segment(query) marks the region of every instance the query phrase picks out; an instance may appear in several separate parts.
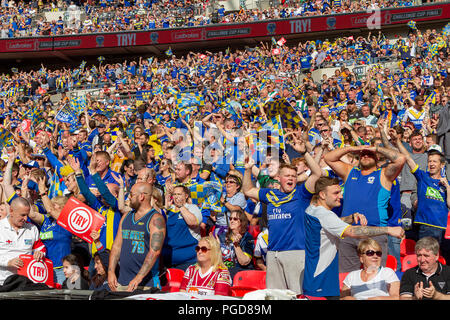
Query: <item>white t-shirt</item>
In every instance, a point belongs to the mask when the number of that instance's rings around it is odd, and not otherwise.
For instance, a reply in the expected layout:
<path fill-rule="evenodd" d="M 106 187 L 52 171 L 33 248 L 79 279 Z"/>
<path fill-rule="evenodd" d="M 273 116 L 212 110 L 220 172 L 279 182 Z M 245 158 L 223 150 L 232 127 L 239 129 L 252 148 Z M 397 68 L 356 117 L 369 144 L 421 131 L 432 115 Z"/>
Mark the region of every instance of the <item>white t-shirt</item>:
<path fill-rule="evenodd" d="M 9 261 L 23 254 L 32 254 L 34 250 L 42 250 L 42 247 L 36 247 L 39 240 L 39 232 L 37 227 L 30 223 L 25 223 L 25 225 L 16 232 L 9 222 L 7 217 L 0 221 L 0 285 L 2 285 L 7 277 L 17 272 L 7 267 Z"/>
<path fill-rule="evenodd" d="M 375 277 L 370 280 L 366 282 L 362 281 L 361 276 L 362 270 L 358 270 L 350 272 L 344 280 L 343 282 L 347 287 L 351 289 L 351 295 L 358 300 L 365 300 L 369 298 L 380 296 L 389 296 L 388 284 L 398 281 L 400 281 L 397 276 L 395 272 L 390 268 L 384 267 L 380 267 L 378 273 Z"/>

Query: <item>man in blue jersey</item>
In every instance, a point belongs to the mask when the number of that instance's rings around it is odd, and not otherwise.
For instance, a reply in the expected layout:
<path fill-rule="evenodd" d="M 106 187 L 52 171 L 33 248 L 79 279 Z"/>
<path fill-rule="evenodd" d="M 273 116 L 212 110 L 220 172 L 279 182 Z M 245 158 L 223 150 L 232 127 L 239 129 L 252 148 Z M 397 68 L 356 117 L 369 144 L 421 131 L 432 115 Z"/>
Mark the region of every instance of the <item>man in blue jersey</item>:
<path fill-rule="evenodd" d="M 445 174 L 441 174 L 445 167 L 446 161 L 445 157 L 441 152 L 440 147 L 436 145 L 427 152 L 427 172 L 420 169 L 418 164 L 413 159 L 411 155 L 402 144 L 400 137 L 392 132 L 392 136 L 395 140 L 396 145 L 400 152 L 405 155 L 407 164 L 417 180 L 417 209 L 414 220 L 414 223 L 419 225 L 418 236 L 419 239 L 428 236 L 434 237 L 441 243 L 447 226 L 448 212 L 450 208 L 450 186 Z"/>
<path fill-rule="evenodd" d="M 131 210 L 123 216 L 120 222 L 119 228 L 110 253 L 108 273 L 108 285 L 112 291 L 116 291 L 125 290 L 131 292 L 137 289 L 144 289 L 152 287 L 162 288 L 159 279 L 159 259 L 163 245 L 166 233 L 166 224 L 162 215 L 156 210 L 154 200 L 152 197 L 153 188 L 150 184 L 138 182 L 132 188 L 129 197 Z M 114 271 L 120 260 L 120 266 L 119 277 L 117 278 Z"/>
<path fill-rule="evenodd" d="M 406 160 L 404 156 L 395 150 L 378 146 L 380 145 L 372 146 L 362 145 L 354 147 L 352 146 L 333 150 L 325 155 L 324 160 L 332 169 L 344 182 L 344 193 L 342 213 L 341 216 L 345 217 L 356 212 L 363 214 L 367 219 L 369 226 L 388 226 L 388 206 L 393 182 L 397 177 L 401 171 Z M 342 240 L 340 244 L 339 261 L 339 272 L 348 272 L 360 269 L 360 261 L 357 252 L 358 240 L 349 238 Z M 383 248 L 382 265 L 386 266 L 388 239 L 387 235 L 376 236 L 375 239 Z M 349 153 L 357 153 L 360 159 L 358 168 L 341 160 L 342 157 Z M 379 153 L 390 162 L 387 165 L 379 169 L 377 153 Z"/>
<path fill-rule="evenodd" d="M 267 204 L 268 231 L 269 235 L 268 251 L 266 257 L 266 284 L 269 289 L 288 289 L 300 294 L 302 293 L 303 276 L 305 257 L 305 239 L 304 224 L 305 210 L 313 195 L 315 182 L 322 174 L 322 170 L 309 153 L 305 153 L 305 158 L 312 173 L 303 185 L 297 184 L 297 172 L 296 167 L 285 163 L 280 164 L 279 170 L 276 178 L 279 182 L 279 189 L 257 188 L 252 185 L 251 176 L 251 169 L 253 165 L 253 160 L 250 156 L 246 163 L 243 184 L 243 191 L 246 196 Z M 297 150 L 298 142 L 294 145 Z"/>
<path fill-rule="evenodd" d="M 356 212 L 345 217 L 340 218 L 331 210 L 341 205 L 342 193 L 338 178 L 320 177 L 315 185 L 315 194 L 312 199 L 310 206 L 306 210 L 305 222 L 306 244 L 306 253 L 303 291 L 305 295 L 326 297 L 329 299 L 338 299 L 340 294 L 339 279 L 339 275 L 338 250 L 340 239 L 348 238 L 361 239 L 373 236 L 386 235 L 390 235 L 399 238 L 404 237 L 404 230 L 400 227 L 374 227 L 366 226 L 367 222 L 365 216 Z M 351 225 L 355 223 L 360 223 L 360 225 Z"/>

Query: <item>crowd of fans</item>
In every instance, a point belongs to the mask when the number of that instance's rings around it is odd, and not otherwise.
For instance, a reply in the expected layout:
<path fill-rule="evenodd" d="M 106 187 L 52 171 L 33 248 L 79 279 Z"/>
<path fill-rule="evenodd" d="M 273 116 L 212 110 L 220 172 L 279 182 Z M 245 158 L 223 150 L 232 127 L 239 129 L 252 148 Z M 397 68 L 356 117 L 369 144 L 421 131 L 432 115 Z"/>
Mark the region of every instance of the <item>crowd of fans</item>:
<path fill-rule="evenodd" d="M 441 30 L 422 31 L 412 28 L 406 37 L 389 41 L 381 33 L 364 37 L 304 42 L 292 47 L 263 43 L 259 47 L 215 53 L 191 53 L 181 58 L 171 54 L 162 59 L 154 57 L 114 64 L 110 64 L 99 58 L 99 64 L 88 65 L 84 62 L 77 68 L 52 70 L 44 65 L 39 70 L 25 71 L 14 68 L 11 73 L 2 75 L 1 84 L 2 158 L 1 211 L 3 219 L 8 219 L 22 204 L 13 203 L 15 198 L 26 199 L 33 205 L 27 218 L 40 229 L 40 237 L 55 268 L 55 281 L 66 286 L 77 279 L 68 270 L 72 266 L 89 267 L 90 275 L 77 273 L 83 280 L 81 288 L 107 288 L 110 284 L 108 264 L 109 249 L 115 257 L 114 244 L 121 219 L 132 209 L 138 211 L 136 196 L 138 186 L 143 183 L 152 187 L 140 192 L 151 199 L 151 206 L 166 220 L 164 244 L 160 247 L 161 275 L 168 268 L 186 269 L 197 262 L 197 253 L 209 250 L 196 246 L 201 237 L 211 233 L 221 245 L 223 265 L 233 275 L 242 270 L 255 269 L 266 270 L 266 252 L 270 237 L 264 205 L 245 194 L 242 188 L 246 163 L 253 157 L 252 182 L 262 187 L 279 188 L 278 167 L 285 163 L 295 165 L 298 183 L 304 183 L 315 171 L 305 153 L 328 175 L 334 174 L 323 157 L 333 150 L 350 146 L 396 147 L 399 139 L 408 153 L 423 154 L 430 149 L 439 150 L 445 159 L 450 159 L 450 150 L 446 143 L 449 86 L 448 73 L 448 34 Z M 74 197 L 98 211 L 107 218 L 100 232 L 91 234 L 94 241 L 92 246 L 67 232 L 55 223 L 69 197 Z M 417 239 L 415 219 L 417 189 L 412 189 L 410 202 L 402 202 L 403 213 L 394 224 L 410 232 L 409 237 Z M 312 71 L 327 64 L 338 68 L 332 75 L 313 80 Z M 76 86 L 99 89 L 96 94 L 87 94 L 82 103 L 74 99 Z M 389 57 L 397 63 L 395 70 L 371 63 L 375 57 Z M 69 121 L 59 121 L 60 111 L 69 105 L 77 116 Z M 264 129 L 283 134 L 268 140 L 259 140 L 256 132 Z M 371 67 L 362 76 L 354 74 L 348 66 L 364 63 Z M 347 154 L 345 163 L 358 166 L 358 155 Z M 61 93 L 61 99 L 55 102 L 50 93 Z M 294 118 L 288 118 L 285 107 L 295 112 Z M 398 257 L 398 246 L 389 253 Z M 127 234 L 119 231 L 121 241 Z M 273 117 L 273 109 L 281 118 Z"/>
<path fill-rule="evenodd" d="M 213 5 L 207 1 L 157 1 L 153 0 L 123 1 L 96 1 L 72 2 L 60 0 L 47 2 L 36 1 L 29 3 L 10 1 L 3 1 L 0 15 L 2 23 L 1 37 L 6 38 L 53 35 L 111 32 L 130 30 L 148 30 L 164 28 L 199 26 L 215 23 L 247 22 L 274 19 L 356 12 L 366 10 L 370 7 L 382 8 L 412 6 L 414 1 L 353 1 L 347 0 L 303 1 L 293 0 L 276 3 L 266 9 L 247 9 L 245 0 L 241 4 L 240 11 L 227 11 L 223 5 L 216 9 L 205 10 Z M 54 19 L 47 20 L 43 12 L 51 12 Z M 60 11 L 59 17 L 54 15 Z"/>

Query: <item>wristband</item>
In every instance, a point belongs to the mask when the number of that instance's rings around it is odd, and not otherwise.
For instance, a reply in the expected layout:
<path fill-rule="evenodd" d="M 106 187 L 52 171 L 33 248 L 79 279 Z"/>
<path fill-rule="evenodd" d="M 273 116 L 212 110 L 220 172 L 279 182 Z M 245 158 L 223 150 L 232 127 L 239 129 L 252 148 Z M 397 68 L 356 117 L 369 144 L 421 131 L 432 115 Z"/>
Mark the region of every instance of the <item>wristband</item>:
<path fill-rule="evenodd" d="M 101 242 L 100 243 L 99 245 L 96 244 L 97 251 L 99 251 L 103 249 L 104 248 Z"/>

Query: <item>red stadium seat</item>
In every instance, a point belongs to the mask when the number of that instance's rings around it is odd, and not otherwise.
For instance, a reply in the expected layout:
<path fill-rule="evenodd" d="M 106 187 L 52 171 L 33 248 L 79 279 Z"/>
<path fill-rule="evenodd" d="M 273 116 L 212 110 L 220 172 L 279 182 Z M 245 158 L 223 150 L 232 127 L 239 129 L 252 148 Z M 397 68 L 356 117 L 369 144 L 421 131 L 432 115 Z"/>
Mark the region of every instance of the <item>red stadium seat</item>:
<path fill-rule="evenodd" d="M 231 288 L 232 296 L 241 297 L 245 295 L 245 293 L 253 291 L 258 290 L 266 289 L 266 272 L 261 270 L 246 270 L 244 271 L 240 271 L 235 275 L 233 280 L 233 284 Z"/>
<path fill-rule="evenodd" d="M 403 257 L 407 255 L 414 254 L 415 254 L 415 246 L 416 242 L 414 240 L 403 238 L 400 244 L 400 256 Z"/>
<path fill-rule="evenodd" d="M 345 279 L 349 272 L 341 272 L 343 273 L 339 273 L 340 291 L 341 289 L 342 291 L 343 283 L 344 279 Z"/>
<path fill-rule="evenodd" d="M 167 283 L 161 290 L 161 291 L 168 292 L 178 292 L 180 288 L 182 279 L 184 275 L 184 271 L 180 269 L 172 268 L 168 268 L 166 272 L 166 275 Z"/>
<path fill-rule="evenodd" d="M 397 271 L 398 262 L 396 258 L 392 255 L 388 255 L 387 257 L 386 266 L 394 270 L 395 271 Z"/>
<path fill-rule="evenodd" d="M 401 271 L 404 272 L 409 269 L 413 267 L 417 266 L 417 259 L 416 254 L 411 254 L 404 256 L 402 262 Z"/>
<path fill-rule="evenodd" d="M 446 261 L 444 257 L 440 255 L 438 260 L 441 264 L 446 265 Z"/>

